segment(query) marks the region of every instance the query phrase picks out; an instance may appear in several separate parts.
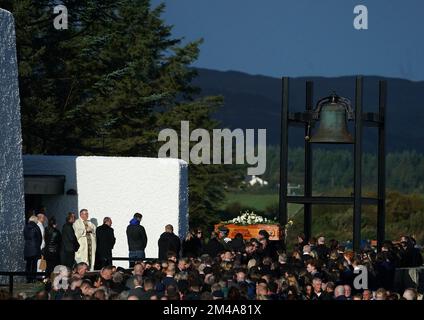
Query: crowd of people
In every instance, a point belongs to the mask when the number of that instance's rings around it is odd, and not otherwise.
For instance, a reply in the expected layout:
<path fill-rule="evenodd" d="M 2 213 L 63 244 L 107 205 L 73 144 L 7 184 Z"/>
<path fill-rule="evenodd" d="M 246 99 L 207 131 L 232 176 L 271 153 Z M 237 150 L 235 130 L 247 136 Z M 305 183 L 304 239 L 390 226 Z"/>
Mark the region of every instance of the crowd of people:
<path fill-rule="evenodd" d="M 200 229 L 192 231 L 182 240 L 174 234 L 172 225 L 167 225 L 158 242 L 159 255 L 157 259 L 145 259 L 145 249 L 148 242 L 145 229 L 141 224 L 142 214 L 136 213 L 127 228 L 130 269 L 112 266 L 112 251 L 115 241 L 112 225 L 112 220 L 108 217 L 104 218 L 103 225 L 96 228 L 88 219 L 88 210 L 82 209 L 78 221 L 73 213 L 68 214 L 61 233 L 58 229 L 54 218 L 50 218 L 45 229 L 46 217 L 42 214 L 30 217 L 24 231 L 27 271 L 35 271 L 39 266 L 42 254 L 47 263 L 43 289 L 30 299 L 71 300 L 224 300 L 413 300 L 422 299 L 422 294 L 412 287 L 397 293 L 394 286 L 395 269 L 399 267 L 418 267 L 423 265 L 422 255 L 412 237 L 404 236 L 397 242 L 385 241 L 379 253 L 373 247 L 365 247 L 358 253 L 348 250 L 335 239 L 327 243 L 324 236 L 308 239 L 299 234 L 297 243 L 288 251 L 282 241 L 271 241 L 269 234 L 262 229 L 257 237 L 246 241 L 240 233 L 233 239 L 228 238 L 228 229 L 224 228 L 212 233 L 210 239 L 206 242 Z M 363 268 L 367 269 L 366 284 L 358 287 L 354 280 Z M 28 281 L 40 281 L 34 276 L 29 276 Z"/>

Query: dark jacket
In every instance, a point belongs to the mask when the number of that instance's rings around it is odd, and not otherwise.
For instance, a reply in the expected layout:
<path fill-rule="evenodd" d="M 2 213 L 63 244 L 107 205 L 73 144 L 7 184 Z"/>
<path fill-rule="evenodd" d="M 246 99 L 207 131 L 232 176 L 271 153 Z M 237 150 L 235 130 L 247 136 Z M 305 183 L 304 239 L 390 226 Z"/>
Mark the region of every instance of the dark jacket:
<path fill-rule="evenodd" d="M 202 249 L 202 245 L 201 241 L 198 237 L 194 237 L 189 240 L 184 240 L 182 244 L 182 256 L 185 257 L 198 257 L 201 255 Z"/>
<path fill-rule="evenodd" d="M 322 292 L 319 297 L 315 292 L 313 292 L 311 300 L 329 301 L 333 300 L 333 297 L 329 294 L 326 292 Z"/>
<path fill-rule="evenodd" d="M 419 249 L 418 249 L 411 245 L 409 245 L 408 248 L 401 251 L 401 266 L 404 267 L 408 268 L 413 267 L 418 267 L 423 265 L 423 261 L 422 256 Z"/>
<path fill-rule="evenodd" d="M 327 262 L 331 252 L 330 253 L 330 249 L 325 245 L 319 244 L 316 248 L 316 250 L 318 257 L 321 261 L 325 263 Z"/>
<path fill-rule="evenodd" d="M 211 238 L 207 244 L 206 244 L 204 249 L 204 253 L 208 254 L 210 257 L 215 258 L 216 258 L 218 254 L 225 250 L 225 249 L 222 243 L 216 238 Z"/>
<path fill-rule="evenodd" d="M 129 290 L 129 292 L 128 296 L 135 296 L 140 300 L 147 300 L 143 298 L 145 297 L 145 291 L 140 287 L 139 287 Z"/>
<path fill-rule="evenodd" d="M 233 251 L 242 253 L 245 252 L 245 246 L 243 238 L 235 238 L 231 241 L 230 246 Z"/>
<path fill-rule="evenodd" d="M 389 261 L 385 260 L 381 261 L 376 262 L 375 266 L 377 286 L 379 288 L 381 287 L 386 289 L 391 290 L 393 289 L 393 285 L 395 274 L 395 269 L 394 264 Z"/>
<path fill-rule="evenodd" d="M 99 258 L 108 259 L 112 259 L 112 250 L 114 246 L 116 241 L 113 228 L 106 224 L 103 224 L 96 229 L 96 244 L 97 242 L 96 251 L 96 256 Z"/>
<path fill-rule="evenodd" d="M 136 219 L 132 219 L 126 231 L 129 249 L 129 251 L 134 251 L 145 250 L 146 246 L 147 246 L 147 237 L 146 232 L 144 227 L 140 225 L 140 222 Z"/>
<path fill-rule="evenodd" d="M 45 242 L 44 255 L 46 259 L 52 258 L 56 258 L 59 256 L 60 252 L 60 248 L 62 240 L 62 237 L 60 232 L 57 228 L 47 227 L 45 231 Z"/>
<path fill-rule="evenodd" d="M 25 242 L 24 247 L 24 257 L 27 258 L 41 257 L 41 252 L 42 236 L 41 231 L 37 224 L 32 221 L 25 225 L 24 230 L 24 238 Z"/>
<path fill-rule="evenodd" d="M 65 223 L 62 229 L 62 243 L 61 250 L 64 252 L 73 253 L 78 251 L 80 245 L 79 244 L 74 232 L 74 230 L 71 223 Z"/>
<path fill-rule="evenodd" d="M 176 280 L 172 277 L 168 277 L 166 276 L 162 279 L 162 283 L 165 289 L 169 286 L 171 286 L 169 285 L 176 287 L 174 288 L 178 288 L 178 284 Z"/>
<path fill-rule="evenodd" d="M 164 232 L 160 237 L 158 241 L 159 253 L 159 259 L 162 260 L 166 260 L 168 259 L 167 254 L 168 256 L 168 252 L 172 252 L 176 253 L 177 257 L 179 257 L 180 248 L 181 246 L 181 242 L 178 236 L 177 237 L 174 233 Z"/>
<path fill-rule="evenodd" d="M 278 256 L 277 250 L 275 248 L 275 242 L 271 242 L 270 240 L 267 240 L 267 244 L 266 244 L 265 248 L 261 248 L 259 251 L 261 258 L 269 257 L 272 258 L 273 261 L 276 261 Z"/>

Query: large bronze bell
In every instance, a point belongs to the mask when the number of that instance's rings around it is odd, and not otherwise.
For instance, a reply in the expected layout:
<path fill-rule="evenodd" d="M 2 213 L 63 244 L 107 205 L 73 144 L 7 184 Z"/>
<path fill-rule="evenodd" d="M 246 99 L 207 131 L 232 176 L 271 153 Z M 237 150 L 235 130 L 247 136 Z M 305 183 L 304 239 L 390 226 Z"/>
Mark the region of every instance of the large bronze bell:
<path fill-rule="evenodd" d="M 348 99 L 334 95 L 321 99 L 318 103 L 313 115 L 315 120 L 319 120 L 319 127 L 309 140 L 312 143 L 324 143 L 347 144 L 354 143 L 354 140 L 352 136 L 348 131 L 347 125 L 347 121 L 353 119 L 353 114 L 350 101 Z M 308 137 L 306 137 L 307 141 Z"/>

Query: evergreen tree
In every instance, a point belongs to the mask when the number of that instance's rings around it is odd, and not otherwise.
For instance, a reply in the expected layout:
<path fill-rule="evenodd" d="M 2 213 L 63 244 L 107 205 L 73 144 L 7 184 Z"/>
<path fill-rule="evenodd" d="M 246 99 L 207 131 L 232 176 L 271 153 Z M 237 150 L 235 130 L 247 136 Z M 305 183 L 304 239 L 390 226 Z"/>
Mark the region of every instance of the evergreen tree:
<path fill-rule="evenodd" d="M 198 58 L 200 40 L 183 45 L 181 39 L 172 38 L 172 27 L 165 24 L 161 17 L 166 6 L 151 8 L 149 0 L 75 0 L 61 1 L 68 8 L 69 20 L 68 30 L 56 30 L 53 25 L 55 0 L 23 1 L 0 0 L 0 7 L 13 12 L 16 22 L 24 152 L 34 154 L 64 154 L 156 157 L 159 148 L 158 133 L 163 127 L 174 126 L 182 120 L 190 120 L 190 127 L 199 127 L 211 130 L 218 124 L 210 120 L 211 111 L 222 102 L 216 98 L 207 98 L 197 101 L 195 95 L 200 91 L 190 84 L 197 72 L 189 66 Z M 212 165 L 189 166 L 190 222 L 197 226 L 217 221 L 217 208 L 225 196 L 224 188 L 240 178 L 238 169 Z"/>

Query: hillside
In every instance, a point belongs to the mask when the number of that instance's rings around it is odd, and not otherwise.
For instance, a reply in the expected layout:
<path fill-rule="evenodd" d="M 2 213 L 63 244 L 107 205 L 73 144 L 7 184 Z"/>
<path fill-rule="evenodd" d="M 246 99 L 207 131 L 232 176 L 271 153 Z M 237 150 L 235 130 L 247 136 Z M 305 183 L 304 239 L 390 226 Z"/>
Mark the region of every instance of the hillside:
<path fill-rule="evenodd" d="M 222 95 L 225 99 L 225 104 L 215 115 L 216 119 L 220 121 L 223 127 L 236 128 L 264 128 L 268 130 L 267 141 L 269 145 L 279 144 L 281 97 L 281 79 L 232 71 L 225 72 L 203 69 L 198 69 L 199 75 L 193 83 L 202 89 L 202 95 Z M 400 79 L 386 79 L 388 82 L 387 151 L 415 150 L 419 152 L 424 152 L 424 146 L 423 142 L 424 134 L 422 127 L 424 123 L 424 82 L 416 82 Z M 310 78 L 293 78 L 291 82 L 291 97 L 290 106 L 292 111 L 300 111 L 304 109 L 305 89 L 304 84 L 306 80 L 313 80 L 315 84 L 314 92 L 315 102 L 321 98 L 328 95 L 334 90 L 341 96 L 354 100 L 355 77 L 323 78 L 312 77 Z M 381 77 L 366 77 L 364 81 L 364 111 L 376 113 L 378 105 L 378 81 Z M 375 150 L 376 130 L 372 129 L 365 129 L 364 136 L 365 150 L 370 151 Z M 303 135 L 302 130 L 294 129 L 290 134 L 290 143 L 296 146 L 303 144 Z"/>

